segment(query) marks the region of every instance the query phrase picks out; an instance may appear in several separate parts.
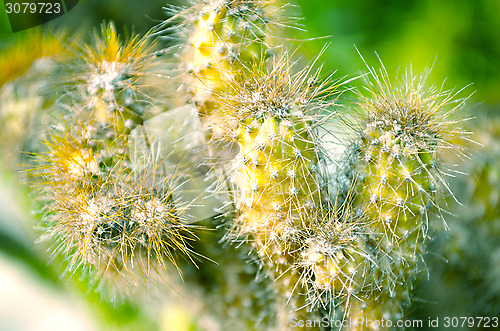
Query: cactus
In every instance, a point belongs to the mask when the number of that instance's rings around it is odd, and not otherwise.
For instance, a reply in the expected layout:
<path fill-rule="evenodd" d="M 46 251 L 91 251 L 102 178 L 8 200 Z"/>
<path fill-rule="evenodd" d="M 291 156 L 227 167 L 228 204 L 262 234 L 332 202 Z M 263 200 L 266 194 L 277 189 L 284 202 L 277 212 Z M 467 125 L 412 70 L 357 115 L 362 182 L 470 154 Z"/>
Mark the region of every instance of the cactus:
<path fill-rule="evenodd" d="M 152 267 L 162 267 L 166 259 L 175 263 L 174 255 L 180 252 L 189 253 L 184 241 L 193 237 L 190 229 L 182 224 L 182 210 L 173 200 L 171 191 L 175 185 L 169 177 L 161 179 L 162 165 L 149 162 L 152 169 L 147 169 L 131 171 L 116 164 L 107 171 L 103 169 L 103 151 L 92 145 L 92 140 L 85 137 L 72 136 L 71 130 L 60 135 L 52 134 L 51 140 L 47 142 L 48 152 L 42 156 L 45 166 L 37 168 L 38 185 L 43 190 L 44 198 L 49 202 L 46 207 L 47 219 L 47 236 L 58 238 L 59 245 L 56 249 L 65 255 L 73 256 L 68 266 L 69 271 L 81 264 L 85 267 L 92 265 L 106 278 L 119 278 L 113 273 L 127 272 L 136 268 L 147 275 Z M 81 128 L 76 126 L 76 133 L 86 132 Z M 124 160 L 114 159 L 116 163 Z M 147 260 L 141 262 L 141 256 Z"/>
<path fill-rule="evenodd" d="M 142 37 L 134 36 L 127 42 L 123 44 L 114 27 L 111 23 L 102 26 L 100 36 L 96 33 L 93 46 L 85 45 L 79 52 L 78 58 L 72 65 L 68 66 L 72 77 L 68 82 L 66 97 L 69 99 L 64 106 L 72 110 L 72 118 L 85 121 L 91 118 L 99 124 L 113 130 L 116 136 L 127 134 L 137 126 L 144 122 L 145 110 L 152 98 L 147 79 L 152 76 L 151 69 L 156 58 L 155 51 L 155 44 L 148 35 Z"/>
<path fill-rule="evenodd" d="M 411 284 L 425 268 L 424 260 L 428 229 L 435 221 L 433 211 L 438 208 L 435 195 L 438 188 L 448 190 L 442 168 L 446 166 L 439 158 L 445 149 L 454 148 L 454 139 L 462 135 L 461 129 L 456 127 L 452 114 L 463 105 L 464 100 L 454 101 L 455 93 L 425 87 L 426 76 L 416 77 L 408 69 L 401 84 L 393 87 L 383 69 L 380 77 L 371 69 L 374 82 L 370 84 L 371 95 L 360 100 L 361 114 L 359 140 L 354 143 L 358 159 L 355 170 L 357 198 L 353 203 L 354 208 L 360 208 L 367 219 L 365 229 L 370 243 L 375 248 L 372 280 L 368 282 L 376 289 L 367 291 L 360 289 L 351 308 L 351 314 L 367 316 L 370 320 L 399 320 L 403 315 L 404 306 L 409 302 Z"/>
<path fill-rule="evenodd" d="M 151 151 L 134 163 L 130 154 L 129 132 L 137 126 L 143 124 L 148 98 L 142 79 L 155 56 L 147 35 L 142 38 L 134 37 L 124 45 L 120 40 L 113 26 L 109 24 L 102 29 L 102 37 L 96 36 L 95 47 L 86 46 L 77 62 L 70 64 L 76 72 L 74 78 L 69 80 L 68 93 L 61 99 L 62 107 L 71 110 L 65 123 L 52 131 L 45 143 L 47 151 L 38 155 L 39 165 L 32 168 L 31 172 L 44 200 L 46 236 L 56 239 L 55 251 L 69 257 L 68 271 L 80 268 L 95 270 L 95 274 L 103 280 L 123 282 L 122 288 L 128 291 L 126 284 L 137 282 L 136 276 L 148 276 L 151 271 L 164 269 L 167 260 L 175 265 L 179 255 L 189 256 L 190 252 L 186 241 L 195 239 L 192 226 L 187 225 L 182 214 L 183 208 L 171 193 L 176 187 L 176 176 L 166 164 Z"/>
<path fill-rule="evenodd" d="M 448 150 L 455 150 L 463 134 L 454 113 L 462 108 L 465 99 L 456 100 L 458 93 L 426 86 L 427 73 L 418 78 L 409 68 L 400 83 L 392 84 L 384 67 L 378 72 L 368 67 L 366 95 L 359 93 L 352 112 L 340 110 L 338 99 L 348 82 L 332 81 L 332 75 L 323 78 L 316 60 L 305 66 L 285 47 L 274 56 L 280 27 L 293 25 L 284 4 L 277 0 L 199 0 L 189 8 L 167 7 L 174 16 L 142 37 L 136 35 L 123 42 L 112 23 L 103 26 L 93 43 L 76 48 L 61 66 L 69 77 L 59 85 L 60 98 L 51 108 L 56 122 L 46 134 L 44 151 L 36 153 L 28 173 L 39 196 L 44 235 L 53 245 L 53 254 L 64 256 L 69 273 L 81 268 L 99 281 L 102 289 L 112 288 L 133 298 L 140 283 L 168 281 L 182 306 L 193 297 L 195 314 L 208 312 L 220 328 L 258 329 L 322 329 L 314 323 L 323 319 L 336 320 L 394 321 L 406 316 L 411 303 L 413 285 L 426 269 L 425 261 L 430 229 L 437 228 L 442 212 L 438 196 L 447 192 L 453 195 L 445 179 Z M 169 34 L 171 26 L 181 38 L 180 75 L 164 82 L 164 67 L 176 63 L 168 49 L 161 50 L 155 36 Z M 344 131 L 349 122 L 353 139 L 347 142 L 330 132 Z M 167 98 L 175 84 L 181 92 L 176 103 Z M 372 330 L 374 325 L 350 325 L 347 330 Z M 330 140 L 346 150 L 341 156 Z M 198 324 L 182 319 L 183 326 Z M 172 279 L 172 270 L 182 276 Z M 175 109 L 166 105 L 181 104 Z"/>
<path fill-rule="evenodd" d="M 259 233 L 264 248 L 270 241 L 293 241 L 298 233 L 294 229 L 307 228 L 309 211 L 320 197 L 316 170 L 321 158 L 318 137 L 314 127 L 331 115 L 322 114 L 331 104 L 326 99 L 334 93 L 335 87 L 326 87 L 322 84 L 314 85 L 317 75 L 308 76 L 307 69 L 292 75 L 288 57 L 286 55 L 274 63 L 272 71 L 268 74 L 256 74 L 252 80 L 233 87 L 237 92 L 227 105 L 238 119 L 239 124 L 234 133 L 235 139 L 239 146 L 239 152 L 232 166 L 235 170 L 232 180 L 237 188 L 235 194 L 236 209 L 241 213 L 236 222 L 240 234 Z"/>
<path fill-rule="evenodd" d="M 426 251 L 427 228 L 432 220 L 431 209 L 436 206 L 435 191 L 438 184 L 447 185 L 442 176 L 439 155 L 443 149 L 453 147 L 452 140 L 461 134 L 460 129 L 454 129 L 450 115 L 463 104 L 463 100 L 455 103 L 452 92 L 437 91 L 424 87 L 424 77 L 418 79 L 408 70 L 400 86 L 392 86 L 384 69 L 379 77 L 374 70 L 369 70 L 374 81 L 370 83 L 370 96 L 360 98 L 355 126 L 359 128 L 358 137 L 346 151 L 344 165 L 340 167 L 331 200 L 326 211 L 316 216 L 317 222 L 307 235 L 300 265 L 304 267 L 308 285 L 310 289 L 312 303 L 326 308 L 329 316 L 357 321 L 395 321 L 403 317 L 404 307 L 410 302 L 410 286 L 425 268 L 423 257 Z M 368 324 L 351 325 L 346 329 L 359 330 L 371 329 L 372 325 Z"/>
<path fill-rule="evenodd" d="M 247 238 L 257 253 L 266 271 L 274 281 L 276 290 L 282 297 L 279 307 L 278 325 L 284 327 L 297 312 L 304 309 L 305 303 L 300 297 L 301 280 L 300 272 L 295 269 L 296 254 L 301 244 L 302 233 L 311 226 L 314 208 L 320 201 L 320 193 L 318 168 L 322 158 L 318 134 L 315 128 L 333 115 L 328 109 L 333 103 L 336 86 L 318 82 L 319 72 L 310 75 L 311 69 L 306 68 L 292 75 L 289 56 L 285 54 L 273 62 L 272 68 L 268 74 L 257 70 L 250 81 L 232 83 L 234 97 L 222 95 L 221 99 L 230 100 L 222 105 L 230 109 L 227 113 L 233 113 L 239 124 L 233 134 L 240 150 L 230 168 L 234 169 L 231 179 L 234 184 L 234 201 L 238 215 L 233 224 L 234 241 Z"/>
<path fill-rule="evenodd" d="M 227 1 L 213 0 L 197 1 L 191 7 L 180 11 L 176 8 L 170 8 L 174 15 L 170 22 L 179 22 L 178 26 L 180 38 L 185 41 L 181 63 L 181 70 L 185 71 L 184 84 L 187 88 L 188 100 L 196 105 L 201 116 L 203 126 L 207 129 L 208 139 L 214 139 L 220 143 L 231 139 L 227 135 L 237 124 L 227 110 L 220 107 L 216 95 L 221 92 L 231 91 L 231 82 L 236 81 L 242 82 L 251 77 L 252 73 L 252 66 L 261 63 L 273 53 L 273 38 L 279 28 L 287 24 L 286 20 L 282 19 L 281 13 L 285 6 L 276 1 L 260 0 L 231 0 Z"/>

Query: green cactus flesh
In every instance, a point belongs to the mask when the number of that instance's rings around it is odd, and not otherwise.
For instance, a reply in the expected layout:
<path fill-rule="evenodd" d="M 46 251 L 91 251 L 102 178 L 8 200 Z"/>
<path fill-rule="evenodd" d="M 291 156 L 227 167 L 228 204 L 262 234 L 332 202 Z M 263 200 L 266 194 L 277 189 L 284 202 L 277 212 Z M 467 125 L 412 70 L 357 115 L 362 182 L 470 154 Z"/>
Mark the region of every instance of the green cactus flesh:
<path fill-rule="evenodd" d="M 270 116 L 263 118 L 245 118 L 240 125 L 237 132 L 237 138 L 240 148 L 239 158 L 242 164 L 237 173 L 234 180 L 241 189 L 237 202 L 237 207 L 240 211 L 239 221 L 244 229 L 248 228 L 252 232 L 262 232 L 267 236 L 281 237 L 294 235 L 293 229 L 305 228 L 308 221 L 305 216 L 318 198 L 317 185 L 314 180 L 313 170 L 317 163 L 317 157 L 313 142 L 307 137 L 308 133 L 302 120 L 292 119 L 282 119 Z"/>

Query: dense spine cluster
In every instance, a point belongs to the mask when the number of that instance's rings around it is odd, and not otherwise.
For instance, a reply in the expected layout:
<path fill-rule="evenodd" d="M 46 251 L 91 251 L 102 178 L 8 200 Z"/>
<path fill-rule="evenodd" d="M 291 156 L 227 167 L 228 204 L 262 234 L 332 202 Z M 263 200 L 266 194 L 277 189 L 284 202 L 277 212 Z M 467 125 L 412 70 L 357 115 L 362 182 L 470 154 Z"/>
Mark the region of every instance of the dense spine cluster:
<path fill-rule="evenodd" d="M 340 308 L 349 307 L 353 300 L 352 296 L 361 290 L 368 291 L 373 290 L 373 285 L 369 281 L 372 277 L 374 262 L 373 258 L 374 248 L 370 243 L 365 228 L 366 224 L 364 219 L 353 210 L 351 205 L 347 203 L 342 205 L 325 205 L 315 216 L 316 224 L 309 229 L 300 253 L 300 258 L 297 262 L 302 271 L 307 293 L 308 302 L 312 309 L 322 309 L 328 318 L 344 319 L 346 315 Z"/>
<path fill-rule="evenodd" d="M 351 316 L 362 316 L 370 320 L 396 320 L 403 316 L 405 306 L 409 304 L 412 283 L 425 268 L 424 257 L 429 226 L 439 218 L 436 196 L 437 190 L 448 189 L 444 176 L 440 155 L 445 149 L 454 148 L 452 141 L 461 135 L 455 128 L 450 116 L 464 101 L 453 101 L 453 92 L 444 92 L 425 87 L 425 77 L 415 77 L 408 69 L 401 84 L 393 87 L 383 69 L 380 76 L 371 71 L 374 81 L 371 85 L 371 95 L 361 98 L 359 105 L 361 111 L 359 140 L 354 143 L 355 166 L 352 170 L 355 199 L 353 205 L 365 218 L 364 232 L 371 247 L 372 271 L 366 282 L 371 287 L 368 291 L 361 288 L 355 289 L 352 306 L 346 308 Z"/>
<path fill-rule="evenodd" d="M 66 105 L 70 109 L 72 118 L 84 121 L 91 119 L 101 126 L 113 131 L 116 136 L 124 136 L 137 126 L 143 123 L 145 110 L 151 101 L 147 84 L 148 72 L 154 64 L 155 56 L 155 44 L 147 35 L 141 38 L 137 36 L 132 37 L 128 42 L 123 43 L 112 23 L 102 27 L 101 35 L 95 35 L 95 45 L 86 45 L 80 51 L 78 57 L 70 68 L 72 78 L 69 82 Z"/>
<path fill-rule="evenodd" d="M 81 137 L 72 137 L 69 132 L 59 136 L 53 134 L 48 145 L 50 151 L 44 155 L 46 166 L 38 169 L 39 184 L 47 201 L 46 209 L 47 217 L 47 236 L 58 238 L 57 251 L 71 257 L 68 267 L 70 271 L 76 267 L 95 267 L 97 273 L 108 279 L 128 282 L 127 273 L 132 274 L 134 268 L 147 275 L 152 268 L 164 267 L 166 259 L 176 264 L 174 255 L 188 253 L 185 241 L 193 237 L 190 230 L 182 221 L 182 210 L 176 205 L 171 192 L 174 184 L 167 179 L 161 179 L 161 165 L 155 165 L 156 168 L 133 172 L 123 167 L 117 159 L 113 169 L 107 172 L 103 171 L 102 157 L 99 152 L 89 145 L 89 140 Z"/>
<path fill-rule="evenodd" d="M 193 6 L 174 15 L 171 21 L 179 21 L 181 37 L 187 42 L 183 47 L 181 67 L 185 72 L 184 84 L 187 90 L 189 101 L 195 104 L 199 111 L 203 125 L 207 132 L 209 138 L 229 140 L 227 133 L 237 125 L 233 120 L 232 114 L 227 114 L 225 109 L 221 109 L 220 104 L 216 97 L 218 93 L 231 91 L 231 82 L 236 81 L 242 82 L 251 77 L 253 66 L 261 63 L 273 53 L 272 39 L 278 28 L 286 25 L 281 20 L 281 13 L 284 6 L 277 1 L 259 0 L 203 0 L 196 2 Z"/>
<path fill-rule="evenodd" d="M 129 134 L 133 128 L 143 123 L 145 110 L 149 100 L 143 83 L 154 58 L 154 45 L 150 44 L 148 37 L 134 37 L 126 43 L 121 42 L 112 24 L 102 29 L 102 37 L 96 36 L 95 47 L 87 46 L 71 66 L 76 73 L 73 79 L 69 81 L 69 92 L 61 99 L 62 106 L 70 111 L 63 124 L 55 127 L 46 141 L 46 152 L 39 155 L 39 165 L 33 168 L 37 186 L 42 192 L 46 216 L 47 236 L 57 238 L 56 251 L 71 257 L 67 270 L 81 267 L 92 270 L 105 279 L 136 285 L 133 275 L 147 276 L 151 270 L 165 268 L 166 260 L 176 264 L 177 255 L 189 255 L 187 241 L 195 238 L 189 225 L 184 224 L 182 208 L 174 198 L 172 192 L 176 186 L 176 179 L 159 156 L 150 151 L 138 160 L 132 160 L 129 151 Z"/>

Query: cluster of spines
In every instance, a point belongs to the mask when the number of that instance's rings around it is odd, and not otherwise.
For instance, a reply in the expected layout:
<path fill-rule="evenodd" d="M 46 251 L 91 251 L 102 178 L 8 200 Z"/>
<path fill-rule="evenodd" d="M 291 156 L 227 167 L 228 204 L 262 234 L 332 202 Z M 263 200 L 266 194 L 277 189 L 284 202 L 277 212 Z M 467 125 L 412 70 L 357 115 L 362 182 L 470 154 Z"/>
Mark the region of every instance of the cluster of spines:
<path fill-rule="evenodd" d="M 257 66 L 251 79 L 244 82 L 233 82 L 231 94 L 222 95 L 223 104 L 239 123 L 232 135 L 240 151 L 231 163 L 234 202 L 238 214 L 232 227 L 230 238 L 237 240 L 246 239 L 257 253 L 260 263 L 271 278 L 278 296 L 277 323 L 281 328 L 286 327 L 292 317 L 305 318 L 307 308 L 300 269 L 296 267 L 304 235 L 315 222 L 314 216 L 321 199 L 321 181 L 320 170 L 323 159 L 317 128 L 335 114 L 331 108 L 337 94 L 335 84 L 319 82 L 319 71 L 312 73 L 309 67 L 293 74 L 289 56 L 285 54 L 274 60 L 269 73 Z"/>
<path fill-rule="evenodd" d="M 176 13 L 169 22 L 180 22 L 176 28 L 180 30 L 181 38 L 185 40 L 181 64 L 183 71 L 184 81 L 189 97 L 189 101 L 194 103 L 199 111 L 204 128 L 208 130 L 208 136 L 228 141 L 227 131 L 237 123 L 231 121 L 232 117 L 221 108 L 216 95 L 231 89 L 231 81 L 242 81 L 251 78 L 253 65 L 261 63 L 271 55 L 273 51 L 272 39 L 279 29 L 287 25 L 281 16 L 285 6 L 276 1 L 260 0 L 203 0 L 197 2 L 189 8 Z M 179 11 L 176 7 L 173 11 Z"/>
<path fill-rule="evenodd" d="M 102 28 L 102 36 L 96 36 L 94 48 L 86 45 L 70 68 L 76 72 L 67 87 L 69 91 L 61 99 L 61 104 L 69 113 L 63 125 L 56 126 L 46 141 L 46 151 L 38 156 L 39 164 L 31 169 L 37 187 L 41 190 L 45 209 L 46 237 L 56 238 L 55 252 L 69 257 L 69 272 L 81 266 L 86 270 L 92 270 L 104 280 L 120 281 L 122 285 L 114 286 L 118 291 L 131 289 L 139 280 L 136 276 L 147 277 L 152 270 L 160 272 L 165 268 L 167 260 L 176 266 L 179 255 L 189 259 L 190 252 L 187 241 L 195 239 L 192 226 L 187 225 L 182 215 L 183 207 L 172 195 L 176 187 L 176 175 L 167 169 L 161 157 L 151 152 L 137 160 L 132 159 L 130 152 L 129 132 L 143 123 L 145 110 L 149 101 L 146 86 L 142 85 L 155 56 L 154 45 L 149 42 L 148 37 L 134 37 L 123 43 L 112 24 Z"/>
<path fill-rule="evenodd" d="M 402 316 L 404 306 L 409 304 L 411 285 L 419 274 L 425 269 L 424 258 L 426 251 L 427 232 L 430 225 L 440 216 L 436 198 L 437 190 L 447 189 L 447 185 L 440 154 L 451 148 L 458 150 L 458 146 L 454 146 L 453 140 L 462 135 L 451 114 L 461 107 L 463 100 L 454 101 L 456 93 L 448 91 L 441 91 L 425 86 L 426 75 L 417 78 L 408 68 L 400 86 L 392 86 L 384 69 L 379 75 L 371 71 L 374 81 L 372 95 L 360 100 L 360 104 L 366 115 L 364 123 L 367 128 L 363 130 L 360 151 L 359 175 L 363 177 L 359 182 L 357 205 L 361 208 L 370 221 L 369 226 L 371 237 L 378 250 L 377 259 L 378 267 L 376 284 L 380 285 L 380 290 L 365 296 L 360 294 L 361 307 L 366 306 L 365 311 L 380 318 L 396 320 Z"/>
<path fill-rule="evenodd" d="M 408 70 L 401 85 L 392 86 L 384 69 L 379 77 L 372 69 L 370 73 L 374 80 L 371 84 L 371 96 L 362 97 L 359 103 L 360 115 L 357 120 L 360 128 L 357 139 L 346 155 L 356 158 L 354 162 L 345 162 L 352 169 L 342 170 L 341 174 L 350 173 L 351 185 L 339 185 L 338 190 L 345 186 L 349 192 L 337 192 L 338 197 L 344 197 L 342 204 L 349 207 L 362 221 L 357 228 L 358 240 L 355 257 L 351 258 L 359 267 L 351 268 L 347 262 L 340 274 L 350 275 L 351 288 L 347 288 L 347 303 L 340 302 L 345 316 L 349 315 L 353 319 L 360 317 L 371 320 L 394 320 L 402 317 L 404 305 L 409 304 L 411 284 L 426 266 L 423 261 L 426 250 L 427 230 L 434 217 L 432 209 L 438 209 L 435 194 L 438 187 L 447 187 L 443 177 L 439 155 L 444 149 L 453 147 L 451 140 L 461 135 L 459 131 L 453 129 L 455 123 L 449 117 L 464 101 L 453 102 L 453 92 L 444 92 L 425 87 L 425 77 L 416 77 Z M 314 272 L 315 278 L 338 289 L 335 283 L 339 278 L 338 262 L 334 257 L 324 254 L 317 257 L 318 261 L 326 260 L 321 269 Z M 340 292 L 345 291 L 346 286 L 340 286 Z M 352 245 L 343 248 L 352 250 Z M 361 275 L 361 280 L 355 280 Z"/>
<path fill-rule="evenodd" d="M 344 318 L 344 315 L 338 316 L 337 312 L 339 307 L 350 305 L 352 300 L 351 296 L 359 289 L 370 290 L 375 286 L 369 282 L 372 275 L 374 262 L 373 258 L 374 248 L 370 243 L 365 228 L 365 219 L 355 212 L 351 205 L 347 203 L 343 205 L 327 205 L 317 211 L 315 216 L 316 224 L 308 229 L 306 239 L 300 251 L 300 258 L 296 263 L 303 273 L 303 281 L 307 290 L 306 293 L 311 309 L 323 309 L 329 318 Z"/>
<path fill-rule="evenodd" d="M 122 41 L 113 24 L 102 25 L 100 36 L 97 32 L 94 38 L 94 45 L 84 45 L 79 51 L 74 63 L 67 67 L 72 71 L 68 74 L 71 78 L 67 83 L 66 103 L 73 119 L 85 121 L 91 118 L 97 123 L 112 130 L 118 135 L 126 135 L 137 126 L 143 124 L 146 108 L 152 103 L 148 78 L 152 77 L 150 73 L 156 62 L 156 45 L 148 34 L 142 37 L 137 35 L 132 37 L 126 42 Z"/>

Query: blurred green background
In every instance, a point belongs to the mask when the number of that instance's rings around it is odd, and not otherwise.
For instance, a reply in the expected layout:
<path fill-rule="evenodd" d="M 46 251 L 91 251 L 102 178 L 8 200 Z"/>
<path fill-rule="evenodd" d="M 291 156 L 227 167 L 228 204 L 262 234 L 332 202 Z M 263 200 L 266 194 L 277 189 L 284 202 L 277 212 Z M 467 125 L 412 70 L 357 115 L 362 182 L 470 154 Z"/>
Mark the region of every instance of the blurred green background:
<path fill-rule="evenodd" d="M 461 87 L 473 83 L 471 90 L 476 90 L 474 100 L 495 106 L 500 100 L 499 86 L 500 82 L 500 0 L 392 0 L 382 1 L 360 0 L 299 0 L 305 19 L 304 23 L 311 36 L 331 35 L 332 46 L 327 50 L 326 62 L 329 67 L 338 69 L 340 74 L 347 75 L 362 69 L 363 65 L 353 46 L 354 44 L 371 65 L 378 65 L 374 51 L 379 54 L 392 77 L 397 69 L 412 65 L 417 73 L 433 65 L 433 73 L 431 78 L 434 84 L 440 84 L 446 78 L 448 88 Z M 319 39 L 310 50 L 316 52 L 325 41 Z"/>
<path fill-rule="evenodd" d="M 367 70 L 356 48 L 371 66 L 380 66 L 376 54 L 380 56 L 391 77 L 411 64 L 416 72 L 423 71 L 427 67 L 434 66 L 430 79 L 432 83 L 439 86 L 446 78 L 445 89 L 460 88 L 471 84 L 464 96 L 475 91 L 470 104 L 499 111 L 500 101 L 500 0 L 387 0 L 383 1 L 363 0 L 297 0 L 303 20 L 299 22 L 308 32 L 289 37 L 293 39 L 309 39 L 303 42 L 302 49 L 306 59 L 313 59 L 327 43 L 332 43 L 320 59 L 327 71 L 337 70 L 336 77 L 354 76 Z M 69 35 L 80 33 L 84 40 L 90 40 L 94 29 L 98 28 L 103 20 L 113 20 L 121 32 L 145 32 L 167 16 L 161 9 L 168 1 L 104 0 L 80 0 L 79 4 L 70 12 L 39 28 L 49 32 L 65 30 Z M 0 184 L 0 192 L 13 200 L 4 204 L 22 216 L 12 216 L 4 211 L 0 212 L 0 257 L 5 256 L 14 264 L 21 261 L 52 284 L 65 285 L 57 276 L 59 270 L 55 271 L 46 266 L 46 258 L 31 247 L 35 236 L 31 229 L 30 218 L 25 211 L 29 209 L 29 202 L 11 198 L 26 192 L 17 190 L 15 176 L 4 169 L 0 173 L 4 179 Z M 118 315 L 113 304 L 104 303 L 94 294 L 86 292 L 87 298 L 100 307 L 87 315 L 95 315 L 98 310 L 104 319 L 116 322 L 116 328 L 122 329 L 123 324 L 131 323 L 128 329 L 140 329 L 137 325 L 148 325 L 148 329 L 154 328 L 150 319 L 131 304 L 118 305 Z M 13 34 L 10 28 L 4 2 L 0 2 L 0 54 L 13 43 L 31 33 L 33 29 Z M 85 283 L 79 283 L 77 291 L 85 292 Z M 7 324 L 2 324 L 2 306 L 0 301 L 0 326 L 5 328 Z M 185 1 L 179 0 L 169 2 L 178 5 Z M 21 330 L 15 326 L 4 330 Z"/>

